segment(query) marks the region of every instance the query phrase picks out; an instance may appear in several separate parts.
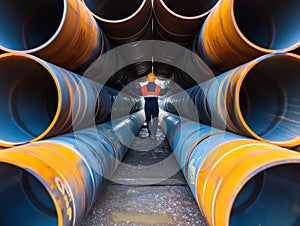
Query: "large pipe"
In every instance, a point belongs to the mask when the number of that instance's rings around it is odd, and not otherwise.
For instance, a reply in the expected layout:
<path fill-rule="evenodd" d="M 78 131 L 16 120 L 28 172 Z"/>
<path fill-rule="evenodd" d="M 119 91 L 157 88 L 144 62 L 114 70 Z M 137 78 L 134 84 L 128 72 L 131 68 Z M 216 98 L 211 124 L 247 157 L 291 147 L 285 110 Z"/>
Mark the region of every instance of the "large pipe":
<path fill-rule="evenodd" d="M 100 54 L 101 44 L 101 31 L 93 17 L 86 8 L 83 3 L 77 0 L 65 0 L 61 1 L 55 0 L 40 1 L 30 0 L 26 1 L 20 0 L 7 1 L 3 0 L 0 3 L 0 49 L 7 51 L 20 51 L 24 53 L 30 53 L 59 66 L 74 72 L 79 73 L 83 72 Z"/>
<path fill-rule="evenodd" d="M 129 83 L 134 80 L 134 76 L 128 67 L 120 68 L 120 65 L 124 65 L 123 63 L 124 61 L 119 52 L 112 48 L 112 46 L 106 35 L 103 34 L 103 43 L 101 51 L 102 53 L 101 57 L 97 58 L 87 69 L 84 73 L 83 76 L 92 80 L 98 83 L 103 84 L 107 86 L 120 91 Z"/>
<path fill-rule="evenodd" d="M 171 77 L 172 81 L 177 84 L 183 89 L 187 89 L 192 87 L 197 84 L 204 82 L 214 77 L 214 73 L 213 72 L 208 66 L 196 53 L 195 48 L 196 44 L 196 40 L 194 40 L 192 47 L 191 45 L 191 50 L 187 49 L 181 56 L 178 62 L 178 66 L 174 71 Z"/>
<path fill-rule="evenodd" d="M 198 33 L 205 19 L 214 6 L 217 2 L 217 0 L 207 0 L 203 1 L 197 0 L 182 1 L 160 0 L 153 0 L 154 24 L 154 38 L 160 40 L 166 41 L 178 44 L 189 48 Z M 166 63 L 161 63 L 161 58 L 165 61 L 171 61 L 175 64 L 180 61 L 181 56 L 175 51 L 170 52 L 163 49 L 158 49 L 154 47 L 155 54 L 154 61 L 154 71 L 159 77 L 170 78 L 175 74 L 175 76 L 179 73 L 174 66 Z M 194 83 L 190 79 L 188 83 Z"/>
<path fill-rule="evenodd" d="M 154 15 L 155 19 L 154 30 L 157 36 L 163 40 L 174 42 L 178 44 L 185 45 L 190 44 L 195 37 L 199 31 L 204 21 L 211 10 L 218 0 L 191 0 L 185 1 L 163 0 L 154 0 L 153 3 Z"/>
<path fill-rule="evenodd" d="M 251 226 L 255 225 L 290 226 L 299 225 L 300 214 L 297 208 L 300 204 L 299 190 L 300 186 L 300 153 L 262 142 L 245 138 L 237 135 L 184 119 L 170 113 L 160 112 L 160 122 L 163 130 L 166 134 L 167 138 L 182 169 L 184 175 L 199 206 L 207 218 L 209 225 L 220 226 Z"/>
<path fill-rule="evenodd" d="M 116 0 L 82 0 L 96 19 L 100 26 L 108 37 L 112 40 L 117 41 L 127 40 L 138 35 L 142 35 L 147 28 L 151 21 L 152 9 L 151 0 L 124 1 Z"/>
<path fill-rule="evenodd" d="M 69 226 L 80 225 L 83 219 L 89 211 L 104 185 L 105 180 L 110 178 L 137 133 L 144 122 L 143 113 L 139 112 L 124 118 L 119 119 L 99 125 L 94 128 L 87 129 L 27 145 L 7 149 L 0 152 L 0 179 L 1 183 L 0 192 L 0 226 L 24 225 L 37 226 Z"/>
<path fill-rule="evenodd" d="M 0 110 L 0 144 L 3 146 L 10 146 L 22 144 L 39 140 L 48 137 L 61 134 L 71 130 L 80 129 L 109 119 L 112 106 L 117 95 L 119 99 L 124 99 L 124 104 L 118 107 L 118 116 L 126 114 L 132 110 L 136 110 L 136 99 L 125 94 L 93 82 L 86 78 L 65 70 L 34 56 L 15 52 L 0 55 L 0 99 L 2 104 Z"/>
<path fill-rule="evenodd" d="M 124 57 L 125 62 L 127 57 L 131 57 L 133 59 L 140 59 L 140 62 L 130 66 L 133 71 L 138 78 L 145 76 L 149 72 L 151 71 L 151 62 L 143 62 L 143 59 L 148 56 L 144 56 L 151 54 L 151 51 L 140 48 L 141 45 L 136 41 L 152 39 L 152 11 L 151 0 L 124 1 L 116 0 L 83 0 L 88 9 L 89 9 L 111 42 L 116 46 L 133 42 L 129 49 L 130 55 L 126 54 Z"/>
<path fill-rule="evenodd" d="M 288 0 L 284 2 L 269 0 L 262 1 L 252 0 L 224 0 L 219 2 L 209 15 L 199 35 L 199 39 L 198 46 L 200 55 L 207 64 L 214 70 L 216 74 L 226 71 L 256 58 L 264 54 L 280 51 L 289 51 L 300 46 L 300 31 L 299 14 L 300 2 L 297 0 Z"/>
<path fill-rule="evenodd" d="M 287 53 L 276 53 L 266 55 L 222 74 L 215 78 L 209 80 L 186 91 L 175 95 L 164 100 L 160 105 L 168 111 L 172 111 L 175 107 L 184 117 L 191 117 L 190 102 L 194 103 L 194 106 L 198 111 L 200 122 L 224 129 L 226 124 L 227 129 L 233 132 L 285 147 L 292 147 L 300 144 L 299 97 L 298 87 L 300 70 L 300 56 L 295 54 Z M 170 105 L 175 106 L 170 109 Z M 185 97 L 188 96 L 190 101 Z"/>

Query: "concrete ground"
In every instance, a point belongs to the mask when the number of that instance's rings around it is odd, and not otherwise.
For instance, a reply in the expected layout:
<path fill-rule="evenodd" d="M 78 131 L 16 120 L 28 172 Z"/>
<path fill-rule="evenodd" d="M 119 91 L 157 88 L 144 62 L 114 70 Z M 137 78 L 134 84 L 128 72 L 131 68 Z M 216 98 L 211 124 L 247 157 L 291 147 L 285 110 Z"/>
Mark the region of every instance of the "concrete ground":
<path fill-rule="evenodd" d="M 158 132 L 156 141 L 146 138 L 147 134 L 146 129 L 143 127 L 124 159 L 109 182 L 108 182 L 103 191 L 81 226 L 133 225 L 184 225 L 207 226 L 206 220 L 195 201 L 191 192 L 180 170 L 177 162 L 160 128 Z"/>

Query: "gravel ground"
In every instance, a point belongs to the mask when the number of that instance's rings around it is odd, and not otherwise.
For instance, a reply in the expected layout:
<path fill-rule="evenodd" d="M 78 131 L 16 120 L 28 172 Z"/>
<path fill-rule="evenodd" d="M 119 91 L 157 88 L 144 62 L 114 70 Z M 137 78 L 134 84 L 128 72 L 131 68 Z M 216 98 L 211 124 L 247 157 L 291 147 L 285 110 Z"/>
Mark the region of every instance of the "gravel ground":
<path fill-rule="evenodd" d="M 180 170 L 177 162 L 173 154 L 160 129 L 159 129 L 156 142 L 147 138 L 147 131 L 143 127 L 124 159 L 122 164 L 118 168 L 113 177 L 107 184 L 81 226 L 88 226 L 129 225 L 133 226 L 138 225 L 184 225 L 207 226 L 206 220 L 195 201 L 191 192 Z"/>

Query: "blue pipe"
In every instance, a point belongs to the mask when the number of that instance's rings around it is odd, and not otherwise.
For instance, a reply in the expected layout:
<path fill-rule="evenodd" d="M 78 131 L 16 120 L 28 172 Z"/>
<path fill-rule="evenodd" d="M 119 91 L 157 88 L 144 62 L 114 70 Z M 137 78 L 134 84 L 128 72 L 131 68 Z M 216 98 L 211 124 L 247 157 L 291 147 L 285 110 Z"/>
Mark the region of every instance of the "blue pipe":
<path fill-rule="evenodd" d="M 81 222 L 89 211 L 104 185 L 105 180 L 110 178 L 125 154 L 128 148 L 144 122 L 144 113 L 141 111 L 136 113 L 101 124 L 97 126 L 56 137 L 33 143 L 3 150 L 0 153 L 0 179 L 1 183 L 0 190 L 0 226 L 7 226 L 24 225 L 37 226 L 43 225 L 46 226 L 62 226 L 81 225 Z"/>
<path fill-rule="evenodd" d="M 292 226 L 299 224 L 300 214 L 295 207 L 300 205 L 299 191 L 300 187 L 300 154 L 297 152 L 221 130 L 183 118 L 173 114 L 160 111 L 160 124 L 174 153 L 196 201 L 206 217 L 209 225 L 220 226 L 251 226 L 255 225 Z"/>

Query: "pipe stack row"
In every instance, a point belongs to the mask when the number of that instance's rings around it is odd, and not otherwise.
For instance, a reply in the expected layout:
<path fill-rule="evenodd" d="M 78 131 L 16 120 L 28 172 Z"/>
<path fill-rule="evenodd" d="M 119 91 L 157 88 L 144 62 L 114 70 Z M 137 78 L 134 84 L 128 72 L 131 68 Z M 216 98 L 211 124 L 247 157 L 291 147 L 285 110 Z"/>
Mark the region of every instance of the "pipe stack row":
<path fill-rule="evenodd" d="M 221 129 L 225 129 L 238 134 L 285 147 L 293 147 L 300 144 L 300 136 L 299 99 L 300 95 L 297 84 L 300 82 L 300 56 L 292 53 L 274 53 L 263 56 L 229 71 L 191 88 L 169 97 L 160 102 L 160 106 L 167 111 L 195 120 Z"/>
<path fill-rule="evenodd" d="M 59 67 L 34 56 L 21 53 L 15 52 L 0 55 L 0 74 L 1 86 L 0 97 L 2 105 L 0 112 L 0 145 L 8 147 L 33 142 L 45 138 L 60 135 L 70 131 L 84 128 L 137 111 L 141 108 L 141 103 L 138 99 L 123 92 L 119 92 Z"/>
<path fill-rule="evenodd" d="M 0 192 L 0 224 L 3 226 L 10 226 L 25 225 L 38 226 L 42 225 L 51 226 L 62 225 L 66 226 L 79 225 L 87 214 L 105 184 L 105 181 L 110 179 L 113 173 L 126 153 L 135 136 L 144 122 L 144 117 L 142 112 L 138 112 L 133 114 L 123 117 L 92 127 L 25 145 L 1 150 L 0 155 L 0 179 L 1 183 Z"/>
<path fill-rule="evenodd" d="M 139 99 L 121 91 L 125 87 L 132 76 L 128 69 L 118 68 L 119 62 L 124 60 L 120 56 L 107 54 L 111 44 L 100 26 L 82 1 L 71 0 L 57 1 L 17 1 L 0 1 L 0 53 L 0 81 L 1 85 L 0 98 L 2 104 L 0 111 L 0 143 L 1 147 L 0 158 L 0 225 L 50 225 L 80 225 L 82 221 L 89 211 L 104 185 L 105 181 L 111 177 L 144 122 L 143 112 L 137 112 L 141 107 Z M 104 85 L 109 84 L 112 88 Z"/>
<path fill-rule="evenodd" d="M 248 138 L 218 129 L 166 112 L 160 112 L 160 124 L 177 159 L 190 188 L 199 206 L 207 218 L 209 225 L 220 226 L 251 226 L 255 225 L 290 226 L 299 224 L 299 212 L 297 208 L 300 204 L 299 190 L 300 186 L 300 153 L 271 144 Z"/>
<path fill-rule="evenodd" d="M 297 11 L 300 7 L 299 2 L 291 0 L 283 3 L 270 1 L 224 0 L 217 3 L 208 15 L 198 35 L 189 49 L 196 54 L 192 57 L 185 55 L 178 61 L 178 65 L 184 65 L 173 72 L 172 80 L 177 83 L 173 89 L 174 95 L 161 100 L 160 107 L 165 110 L 160 116 L 160 123 L 172 148 L 184 175 L 200 208 L 207 218 L 209 225 L 219 226 L 282 225 L 299 225 L 299 213 L 296 209 L 300 202 L 298 192 L 300 184 L 299 171 L 299 161 L 300 155 L 297 151 L 300 143 L 299 91 L 297 86 L 299 82 L 300 64 L 299 48 L 300 44 L 300 30 Z M 180 91 L 176 86 L 187 90 Z M 186 59 L 190 59 L 188 64 L 184 63 Z"/>
<path fill-rule="evenodd" d="M 225 72 L 256 59 L 264 55 L 281 52 L 291 52 L 299 54 L 300 42 L 300 26 L 298 22 L 298 10 L 300 7 L 300 3 L 294 0 L 290 0 L 283 2 L 274 2 L 270 0 L 264 2 L 245 0 L 227 0 L 223 1 L 217 1 L 206 16 L 204 22 L 199 29 L 199 31 L 193 42 L 189 43 L 188 48 L 196 54 L 195 59 L 198 57 L 200 61 L 196 67 L 202 67 L 202 60 L 212 70 L 212 75 L 217 76 Z M 183 71 L 176 69 L 171 76 L 173 80 L 185 89 L 197 84 L 197 82 L 207 78 L 205 75 L 200 73 L 195 77 Z M 176 59 L 179 64 L 184 61 L 184 57 L 177 57 Z"/>

